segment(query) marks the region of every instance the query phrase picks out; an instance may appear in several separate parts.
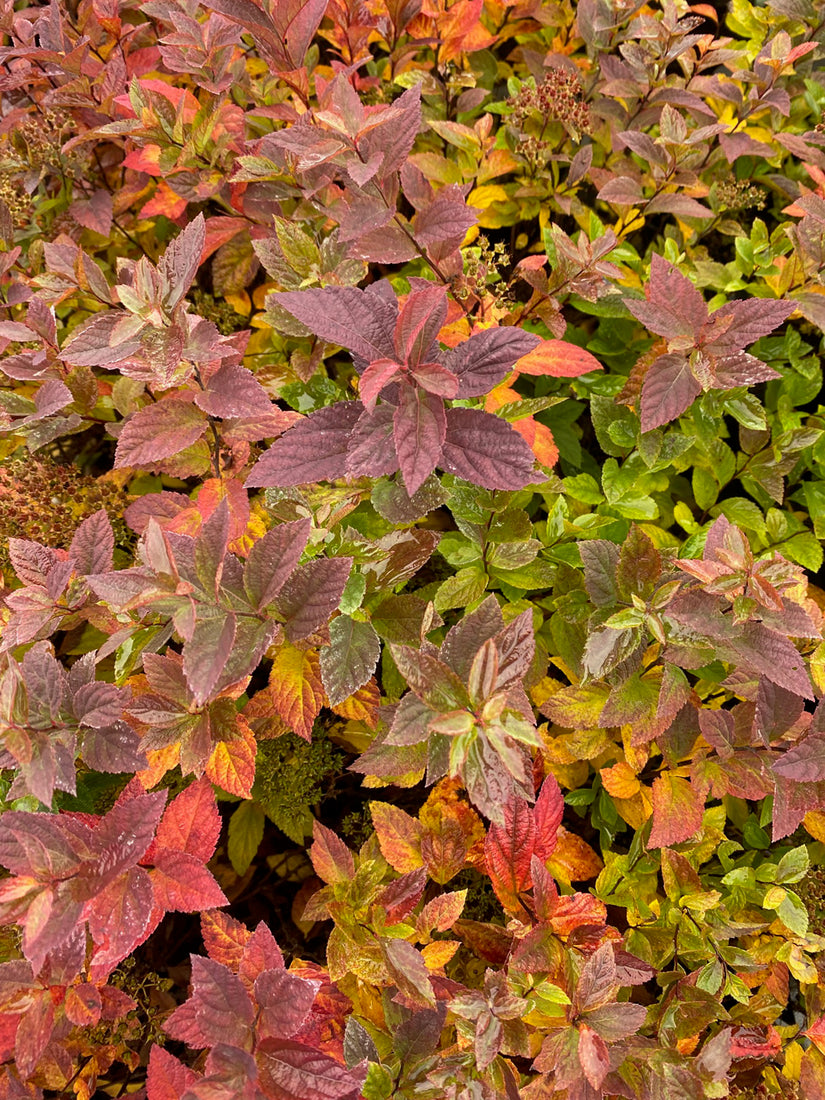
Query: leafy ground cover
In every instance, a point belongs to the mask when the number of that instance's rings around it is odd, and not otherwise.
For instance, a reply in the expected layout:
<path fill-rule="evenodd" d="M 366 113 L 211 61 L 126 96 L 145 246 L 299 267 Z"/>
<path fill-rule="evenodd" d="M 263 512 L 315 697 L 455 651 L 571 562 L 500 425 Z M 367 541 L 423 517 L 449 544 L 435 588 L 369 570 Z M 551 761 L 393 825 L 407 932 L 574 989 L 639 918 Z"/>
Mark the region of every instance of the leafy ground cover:
<path fill-rule="evenodd" d="M 822 583 L 825 489 L 821 351 L 825 324 L 825 8 L 820 0 L 734 0 L 727 6 L 671 0 L 211 0 L 10 0 L 0 7 L 0 734 L 0 1099 L 143 1096 L 148 1100 L 698 1100 L 739 1096 L 815 1100 L 825 1095 L 825 605 Z"/>

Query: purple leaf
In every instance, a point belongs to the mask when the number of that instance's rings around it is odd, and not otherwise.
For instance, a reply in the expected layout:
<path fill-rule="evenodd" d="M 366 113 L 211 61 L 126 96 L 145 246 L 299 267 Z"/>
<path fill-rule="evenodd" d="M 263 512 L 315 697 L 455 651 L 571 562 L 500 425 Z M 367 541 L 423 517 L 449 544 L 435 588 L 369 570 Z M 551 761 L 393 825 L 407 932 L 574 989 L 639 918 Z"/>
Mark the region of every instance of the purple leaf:
<path fill-rule="evenodd" d="M 196 620 L 192 636 L 185 644 L 183 654 L 185 675 L 197 705 L 203 705 L 213 691 L 233 649 L 236 631 L 236 616 L 232 613 L 219 613 L 214 617 Z"/>
<path fill-rule="evenodd" d="M 735 300 L 722 305 L 710 315 L 709 328 L 722 324 L 723 332 L 713 340 L 713 351 L 721 356 L 738 351 L 767 335 L 790 316 L 795 307 L 795 302 L 758 298 L 745 300 Z"/>
<path fill-rule="evenodd" d="M 281 524 L 273 528 L 254 544 L 249 553 L 244 569 L 244 589 L 254 609 L 260 611 L 273 601 L 288 578 L 296 568 L 308 540 L 311 529 L 311 520 L 307 518 Z"/>
<path fill-rule="evenodd" d="M 249 370 L 238 364 L 227 363 L 223 365 L 209 380 L 204 391 L 195 394 L 195 403 L 209 415 L 225 418 L 254 416 L 262 412 L 269 413 L 272 407 L 272 402 L 264 389 Z"/>
<path fill-rule="evenodd" d="M 294 642 L 307 637 L 325 623 L 337 608 L 352 567 L 352 559 L 347 557 L 314 560 L 298 567 L 282 587 L 276 602 L 278 610 L 285 617 L 287 638 Z"/>
<path fill-rule="evenodd" d="M 168 247 L 158 263 L 158 271 L 162 282 L 164 303 L 168 309 L 173 309 L 183 298 L 191 287 L 198 269 L 206 238 L 204 217 L 200 212 L 174 240 Z"/>
<path fill-rule="evenodd" d="M 244 485 L 249 488 L 297 485 L 343 477 L 346 471 L 347 453 L 352 430 L 364 410 L 360 401 L 340 403 L 320 409 L 292 427 L 267 450 L 254 466 Z"/>
<path fill-rule="evenodd" d="M 642 431 L 647 432 L 673 420 L 687 410 L 703 389 L 692 373 L 688 361 L 683 355 L 672 353 L 659 356 L 651 365 L 643 381 L 640 406 Z"/>
<path fill-rule="evenodd" d="M 400 390 L 400 402 L 394 414 L 393 440 L 406 490 L 411 497 L 422 485 L 438 464 L 446 433 L 446 418 L 442 399 L 419 388 L 405 385 Z"/>
<path fill-rule="evenodd" d="M 461 398 L 480 396 L 487 393 L 502 381 L 520 358 L 534 350 L 541 342 L 538 336 L 514 327 L 488 329 L 477 333 L 442 356 L 442 361 L 447 368 L 459 377 L 459 389 L 455 396 Z"/>
<path fill-rule="evenodd" d="M 399 363 L 392 359 L 383 358 L 372 361 L 362 373 L 359 383 L 359 396 L 366 409 L 371 412 L 375 407 L 378 396 L 381 392 L 402 369 Z"/>
<path fill-rule="evenodd" d="M 411 368 L 428 359 L 428 354 L 447 316 L 447 306 L 446 289 L 441 286 L 432 286 L 411 293 L 401 310 L 395 326 L 394 341 L 397 356 Z"/>
<path fill-rule="evenodd" d="M 490 489 L 521 489 L 532 480 L 534 466 L 534 454 L 521 435 L 512 428 L 510 424 L 494 415 L 476 409 L 454 408 L 447 412 L 446 436 L 441 459 L 441 468 L 474 484 Z"/>
<path fill-rule="evenodd" d="M 347 475 L 355 477 L 362 476 L 378 477 L 391 474 L 398 470 L 398 461 L 393 443 L 393 429 L 395 406 L 387 403 L 383 403 L 372 411 L 365 411 L 359 419 L 351 435 L 347 460 Z"/>
<path fill-rule="evenodd" d="M 701 294 L 689 279 L 655 252 L 651 259 L 650 279 L 647 289 L 647 301 L 643 302 L 636 299 L 625 299 L 625 304 L 632 314 L 651 331 L 668 339 L 687 338 L 694 341 L 708 318 L 707 307 Z"/>
<path fill-rule="evenodd" d="M 467 205 L 459 188 L 455 185 L 447 185 L 439 191 L 431 204 L 416 214 L 414 220 L 414 235 L 419 244 L 429 247 L 438 245 L 442 249 L 450 250 L 459 247 L 467 232 L 478 220 L 477 215 L 473 209 Z"/>
<path fill-rule="evenodd" d="M 202 411 L 190 402 L 168 399 L 146 406 L 135 413 L 125 422 L 118 438 L 114 466 L 118 468 L 130 466 L 137 467 L 145 465 L 151 466 L 157 461 L 177 454 L 201 439 L 208 423 Z"/>
<path fill-rule="evenodd" d="M 395 310 L 388 304 L 354 287 L 327 287 L 277 293 L 270 299 L 293 316 L 324 341 L 344 347 L 368 362 L 378 359 L 395 357 L 392 333 L 396 320 Z"/>
<path fill-rule="evenodd" d="M 790 749 L 774 763 L 774 772 L 784 778 L 800 782 L 816 782 L 825 779 L 825 734 L 811 734 Z"/>
<path fill-rule="evenodd" d="M 73 536 L 69 552 L 70 557 L 74 560 L 77 572 L 82 575 L 109 571 L 112 567 L 112 558 L 114 547 L 114 536 L 107 512 L 102 508 L 82 522 Z"/>

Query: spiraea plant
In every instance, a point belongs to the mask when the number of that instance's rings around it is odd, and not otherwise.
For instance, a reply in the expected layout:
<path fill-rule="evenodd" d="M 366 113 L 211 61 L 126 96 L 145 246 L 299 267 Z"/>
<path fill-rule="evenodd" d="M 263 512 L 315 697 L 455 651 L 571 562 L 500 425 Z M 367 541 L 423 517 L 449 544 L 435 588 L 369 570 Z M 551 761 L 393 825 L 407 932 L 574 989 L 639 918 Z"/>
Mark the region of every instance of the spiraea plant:
<path fill-rule="evenodd" d="M 149 1100 L 698 1100 L 825 1097 L 825 639 L 825 453 L 821 358 L 825 318 L 824 12 L 818 0 L 500 2 L 496 0 L 92 0 L 19 3 L 0 15 L 0 1100 L 141 1096 Z"/>

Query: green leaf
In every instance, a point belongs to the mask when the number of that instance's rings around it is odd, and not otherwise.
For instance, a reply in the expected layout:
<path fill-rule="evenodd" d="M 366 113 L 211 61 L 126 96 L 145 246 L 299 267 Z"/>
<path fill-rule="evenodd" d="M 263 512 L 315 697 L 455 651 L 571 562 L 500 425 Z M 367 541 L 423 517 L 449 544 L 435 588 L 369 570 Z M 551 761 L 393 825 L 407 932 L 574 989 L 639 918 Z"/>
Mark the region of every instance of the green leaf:
<path fill-rule="evenodd" d="M 259 848 L 264 833 L 265 815 L 260 805 L 255 800 L 244 800 L 237 806 L 230 819 L 228 830 L 228 855 L 233 868 L 238 876 L 243 876 L 251 864 Z"/>

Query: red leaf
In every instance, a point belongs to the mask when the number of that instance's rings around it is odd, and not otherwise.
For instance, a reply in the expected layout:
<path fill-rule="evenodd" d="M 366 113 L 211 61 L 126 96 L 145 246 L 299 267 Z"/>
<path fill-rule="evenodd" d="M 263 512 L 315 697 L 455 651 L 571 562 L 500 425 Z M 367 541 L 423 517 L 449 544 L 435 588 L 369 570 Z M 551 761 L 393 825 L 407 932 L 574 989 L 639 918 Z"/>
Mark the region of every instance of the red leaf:
<path fill-rule="evenodd" d="M 687 410 L 703 389 L 691 372 L 690 365 L 684 355 L 674 353 L 660 356 L 652 363 L 644 379 L 641 396 L 640 411 L 642 431 L 646 432 L 670 422 Z"/>
<path fill-rule="evenodd" d="M 197 1079 L 197 1074 L 159 1045 L 154 1044 L 151 1049 L 149 1059 L 146 1086 L 147 1100 L 179 1100 Z"/>
<path fill-rule="evenodd" d="M 503 825 L 491 824 L 485 842 L 485 864 L 496 894 L 504 907 L 512 912 L 522 908 L 518 895 L 530 887 L 530 864 L 536 833 L 536 825 L 531 807 L 522 799 L 514 798 L 504 808 L 504 821 Z"/>
<path fill-rule="evenodd" d="M 258 1026 L 260 1039 L 274 1038 L 289 1039 L 300 1029 L 312 1009 L 316 994 L 321 985 L 321 981 L 310 981 L 297 976 L 284 969 L 267 969 L 256 979 L 254 986 L 256 1000 L 261 1009 Z"/>
<path fill-rule="evenodd" d="M 315 820 L 313 831 L 313 843 L 310 849 L 310 857 L 316 872 L 323 881 L 329 884 L 351 880 L 355 873 L 355 861 L 352 853 L 342 840 L 331 830 Z"/>
<path fill-rule="evenodd" d="M 212 875 L 197 856 L 185 852 L 163 849 L 157 853 L 151 877 L 155 893 L 155 903 L 166 911 L 195 912 L 228 904 L 225 896 Z"/>
<path fill-rule="evenodd" d="M 192 955 L 192 995 L 189 1002 L 175 1011 L 166 1022 L 165 1028 L 173 1037 L 177 1037 L 176 1019 L 180 1013 L 185 1020 L 193 1011 L 197 1028 L 208 1046 L 226 1044 L 249 1050 L 252 1044 L 252 1027 L 255 1015 L 251 999 L 239 978 L 220 963 L 198 955 Z M 181 1008 L 190 1010 L 185 1014 L 181 1013 Z"/>
<path fill-rule="evenodd" d="M 166 808 L 157 830 L 156 839 L 156 848 L 184 852 L 196 857 L 203 863 L 207 862 L 214 853 L 220 833 L 221 820 L 211 783 L 204 777 L 190 785 L 173 799 Z"/>
<path fill-rule="evenodd" d="M 265 1040 L 258 1048 L 256 1056 L 262 1089 L 269 1100 L 357 1100 L 366 1077 L 366 1064 L 349 1070 L 329 1056 L 314 1048 L 295 1042 Z"/>
<path fill-rule="evenodd" d="M 274 600 L 288 578 L 297 566 L 308 540 L 311 529 L 311 520 L 307 518 L 280 524 L 269 531 L 251 547 L 244 570 L 244 589 L 256 610 L 261 610 Z"/>
<path fill-rule="evenodd" d="M 559 785 L 554 776 L 548 775 L 543 782 L 533 810 L 535 826 L 534 854 L 543 862 L 547 860 L 556 847 L 559 827 L 563 818 L 564 800 Z"/>

